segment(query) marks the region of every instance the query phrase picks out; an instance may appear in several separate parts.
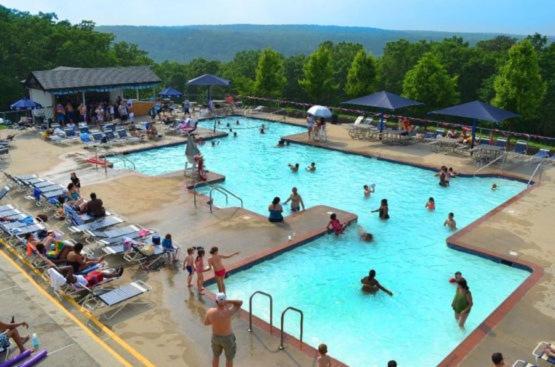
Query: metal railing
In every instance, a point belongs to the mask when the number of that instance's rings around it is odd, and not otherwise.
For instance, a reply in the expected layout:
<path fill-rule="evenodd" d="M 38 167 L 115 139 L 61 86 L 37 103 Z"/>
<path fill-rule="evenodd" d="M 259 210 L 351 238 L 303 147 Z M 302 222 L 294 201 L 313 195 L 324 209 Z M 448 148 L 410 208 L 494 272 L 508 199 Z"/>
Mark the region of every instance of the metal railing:
<path fill-rule="evenodd" d="M 505 151 L 504 153 L 500 155 L 491 161 L 484 165 L 480 167 L 474 172 L 474 176 L 484 169 L 491 166 L 500 160 L 503 159 L 503 162 L 508 154 Z"/>
<path fill-rule="evenodd" d="M 216 191 L 222 193 L 226 198 L 226 206 L 228 203 L 228 195 L 233 197 L 240 201 L 241 208 L 245 207 L 243 206 L 243 200 L 238 196 L 232 192 L 223 187 L 218 185 L 214 185 L 210 190 L 209 195 L 209 199 L 210 211 L 212 214 L 213 204 L 213 192 Z"/>
<path fill-rule="evenodd" d="M 527 186 L 530 186 L 532 182 L 534 177 L 539 171 L 542 166 L 543 162 L 543 160 L 539 162 L 530 176 L 530 177 L 527 183 Z M 541 173 L 540 174 L 541 176 Z"/>
<path fill-rule="evenodd" d="M 258 294 L 265 295 L 263 296 L 269 297 L 268 298 L 270 302 L 270 333 L 272 332 L 273 324 L 273 299 L 271 295 L 265 292 L 261 291 L 256 291 L 250 296 L 249 301 L 249 326 L 248 331 L 252 333 L 252 301 L 254 296 Z"/>
<path fill-rule="evenodd" d="M 300 314 L 300 340 L 302 346 L 303 336 L 304 315 L 301 310 L 290 306 L 291 307 L 288 307 L 283 311 L 281 315 L 280 336 L 280 344 L 279 349 L 282 350 L 285 348 L 284 345 L 284 317 L 287 311 L 291 310 L 296 312 Z"/>
<path fill-rule="evenodd" d="M 127 164 L 125 163 L 129 163 L 132 168 L 132 170 L 136 170 L 136 166 L 134 162 L 125 155 L 126 154 L 115 154 L 111 156 L 117 159 L 120 159 L 123 163 L 123 165 L 125 169 L 127 168 Z"/>

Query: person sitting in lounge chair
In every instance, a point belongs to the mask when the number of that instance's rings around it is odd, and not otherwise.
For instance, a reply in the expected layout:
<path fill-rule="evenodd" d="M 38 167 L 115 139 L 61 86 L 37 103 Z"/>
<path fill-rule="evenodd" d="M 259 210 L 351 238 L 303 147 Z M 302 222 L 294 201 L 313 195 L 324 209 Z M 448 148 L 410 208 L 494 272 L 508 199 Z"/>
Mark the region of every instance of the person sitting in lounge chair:
<path fill-rule="evenodd" d="M 12 339 L 16 344 L 21 354 L 25 351 L 24 344 L 30 340 L 29 336 L 21 337 L 17 328 L 23 326 L 28 329 L 28 325 L 26 322 L 14 323 L 5 323 L 0 320 L 0 348 L 6 349 L 10 346 L 9 339 Z"/>
<path fill-rule="evenodd" d="M 94 259 L 90 259 L 80 253 L 83 248 L 83 243 L 77 243 L 74 247 L 72 251 L 67 254 L 67 264 L 71 266 L 75 274 L 79 273 L 88 267 L 95 264 L 101 263 L 104 259 L 104 257 Z"/>
<path fill-rule="evenodd" d="M 90 193 L 90 200 L 82 205 L 80 211 L 89 215 L 96 218 L 103 217 L 106 215 L 106 212 L 101 199 L 98 199 L 95 193 Z"/>
<path fill-rule="evenodd" d="M 84 275 L 74 274 L 71 266 L 65 266 L 67 267 L 53 268 L 49 268 L 47 272 L 50 278 L 51 285 L 54 289 L 58 289 L 65 284 L 75 284 L 79 287 L 84 287 L 91 288 L 103 282 L 105 279 L 118 278 L 123 274 L 123 267 L 119 267 L 111 269 L 94 270 Z"/>

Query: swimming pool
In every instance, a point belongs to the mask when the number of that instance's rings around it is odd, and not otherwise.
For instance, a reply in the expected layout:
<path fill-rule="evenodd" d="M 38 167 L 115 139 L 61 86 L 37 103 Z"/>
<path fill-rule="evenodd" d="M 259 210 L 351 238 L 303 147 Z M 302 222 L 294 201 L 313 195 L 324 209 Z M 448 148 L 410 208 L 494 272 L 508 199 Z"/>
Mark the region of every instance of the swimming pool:
<path fill-rule="evenodd" d="M 279 137 L 303 131 L 300 127 L 259 120 L 240 118 L 241 125 L 234 126 L 236 117 L 221 120 L 220 129 L 224 130 L 227 123 L 239 134 L 218 140 L 214 146 L 209 142 L 200 147 L 208 169 L 226 175 L 225 187 L 240 196 L 248 208 L 266 216 L 268 204 L 275 195 L 287 197 L 292 186 L 297 186 L 307 206 L 325 204 L 356 213 L 359 217 L 358 223 L 374 234 L 376 240 L 371 244 L 360 243 L 353 227 L 342 237 L 325 236 L 233 275 L 227 280 L 228 295 L 245 300 L 255 291 L 260 289 L 273 295 L 276 316 L 289 305 L 302 309 L 305 315 L 305 341 L 313 347 L 324 341 L 333 356 L 351 366 L 381 366 L 393 357 L 404 366 L 429 366 L 437 364 L 494 310 L 530 273 L 451 249 L 444 245 L 449 232 L 442 225 L 448 212 L 453 211 L 460 229 L 523 190 L 526 186 L 520 182 L 495 178 L 471 177 L 455 177 L 449 189 L 441 188 L 431 171 L 404 165 L 318 148 L 294 144 L 280 149 L 275 146 Z M 128 155 L 141 173 L 156 175 L 184 169 L 184 146 L 175 146 L 136 153 Z M 468 319 L 466 331 L 461 331 L 455 323 L 450 306 L 455 289 L 447 281 L 455 270 L 460 270 L 469 282 L 475 305 Z M 381 284 L 395 292 L 393 298 L 381 293 L 371 297 L 360 293 L 360 279 L 367 274 L 369 268 L 376 268 Z M 369 211 L 378 207 L 380 198 L 388 198 L 391 219 L 384 223 Z M 254 298 L 254 314 L 268 321 L 267 299 Z M 287 317 L 286 330 L 293 335 L 298 335 L 298 319 L 293 313 Z M 362 184 L 376 183 L 376 193 L 369 199 L 363 199 Z M 426 211 L 423 206 L 430 195 L 435 198 L 437 208 L 435 212 Z M 296 174 L 290 172 L 286 163 L 301 164 L 301 171 Z M 303 169 L 311 162 L 316 162 L 317 170 L 313 174 Z M 225 206 L 224 197 L 215 196 L 216 205 Z M 262 136 L 257 129 L 262 123 L 269 127 Z M 489 188 L 494 181 L 500 188 L 493 192 Z M 213 121 L 202 122 L 205 127 L 212 127 Z"/>

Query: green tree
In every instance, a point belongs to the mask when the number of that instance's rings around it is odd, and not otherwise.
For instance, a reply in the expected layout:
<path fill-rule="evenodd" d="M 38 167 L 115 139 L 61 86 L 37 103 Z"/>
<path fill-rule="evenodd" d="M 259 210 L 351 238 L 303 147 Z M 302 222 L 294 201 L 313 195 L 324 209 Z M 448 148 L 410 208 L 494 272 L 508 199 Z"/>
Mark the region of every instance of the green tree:
<path fill-rule="evenodd" d="M 227 78 L 233 81 L 231 88 L 233 92 L 243 95 L 248 95 L 252 93 L 254 82 L 256 75 L 256 68 L 260 54 L 260 50 L 247 50 L 238 52 L 233 59 L 233 60 L 225 64 L 222 68 L 222 75 Z"/>
<path fill-rule="evenodd" d="M 403 86 L 403 94 L 410 98 L 420 101 L 430 108 L 442 107 L 458 102 L 458 95 L 456 89 L 456 77 L 451 77 L 436 55 L 430 52 L 423 55 L 416 65 L 412 69 L 408 71 L 404 79 Z"/>
<path fill-rule="evenodd" d="M 149 58 L 147 52 L 139 49 L 137 45 L 124 42 L 118 42 L 113 45 L 112 50 L 114 57 L 116 61 L 117 65 L 124 66 L 130 66 L 151 65 L 153 64 L 153 60 Z"/>
<path fill-rule="evenodd" d="M 306 92 L 313 102 L 322 103 L 328 103 L 333 100 L 337 87 L 334 80 L 334 74 L 332 58 L 332 50 L 328 47 L 320 47 L 307 58 L 303 68 L 303 78 L 298 82 Z"/>
<path fill-rule="evenodd" d="M 367 55 L 364 50 L 360 50 L 355 56 L 347 75 L 347 81 L 345 87 L 345 92 L 348 97 L 355 97 L 365 95 L 375 90 L 376 82 L 376 61 L 372 55 Z"/>
<path fill-rule="evenodd" d="M 542 51 L 540 58 L 540 64 L 542 75 L 542 77 L 546 84 L 546 93 L 541 107 L 540 108 L 540 115 L 536 124 L 535 124 L 538 128 L 538 133 L 550 136 L 555 136 L 555 58 L 555 43 L 552 43 Z"/>
<path fill-rule="evenodd" d="M 295 101 L 301 101 L 306 100 L 307 96 L 303 88 L 300 86 L 299 81 L 303 75 L 303 66 L 305 62 L 306 58 L 304 55 L 297 55 L 295 56 L 291 56 L 287 58 L 284 63 L 284 71 L 286 79 L 286 83 L 283 94 L 286 98 Z"/>
<path fill-rule="evenodd" d="M 422 41 L 415 43 L 411 43 L 406 40 L 402 39 L 394 42 L 388 42 L 384 49 L 383 55 L 380 60 L 379 67 L 379 79 L 381 88 L 394 93 L 401 93 L 403 89 L 403 82 L 405 75 L 418 61 L 423 54 L 430 50 L 430 43 Z"/>
<path fill-rule="evenodd" d="M 256 75 L 253 88 L 256 95 L 276 98 L 281 96 L 286 82 L 284 72 L 284 63 L 283 56 L 278 52 L 268 48 L 263 50 L 260 55 L 258 60 L 258 64 L 256 68 Z"/>
<path fill-rule="evenodd" d="M 496 77 L 494 82 L 495 96 L 493 100 L 493 104 L 499 107 L 517 112 L 525 118 L 531 118 L 535 117 L 542 101 L 546 90 L 546 86 L 541 76 L 537 53 L 529 39 L 525 39 L 512 47 L 509 51 L 509 57 L 506 63 L 502 67 Z"/>

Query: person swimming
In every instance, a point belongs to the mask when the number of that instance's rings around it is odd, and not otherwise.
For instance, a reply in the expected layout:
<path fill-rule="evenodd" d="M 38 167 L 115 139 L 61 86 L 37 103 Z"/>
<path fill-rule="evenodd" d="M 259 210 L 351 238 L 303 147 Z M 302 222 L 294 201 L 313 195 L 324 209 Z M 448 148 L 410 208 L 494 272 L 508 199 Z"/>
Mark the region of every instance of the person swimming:
<path fill-rule="evenodd" d="M 449 174 L 446 166 L 442 166 L 440 170 L 436 175 L 437 176 L 439 176 L 439 185 L 443 187 L 445 187 L 449 186 Z"/>
<path fill-rule="evenodd" d="M 433 197 L 430 197 L 428 201 L 425 206 L 429 211 L 431 211 L 435 210 L 435 201 Z"/>
<path fill-rule="evenodd" d="M 236 125 L 240 125 L 240 121 L 238 120 L 236 120 Z"/>
<path fill-rule="evenodd" d="M 357 228 L 360 240 L 364 241 L 365 242 L 372 242 L 373 240 L 373 235 L 370 233 L 365 231 L 363 227 L 359 225 Z"/>
<path fill-rule="evenodd" d="M 235 139 L 238 135 L 237 132 L 233 132 L 233 136 Z"/>
<path fill-rule="evenodd" d="M 284 147 L 285 145 L 285 141 L 284 139 L 280 139 L 278 142 L 277 147 Z"/>
<path fill-rule="evenodd" d="M 454 214 L 455 213 L 451 212 L 448 214 L 448 218 L 445 220 L 444 225 L 445 226 L 446 226 L 452 231 L 456 230 L 457 229 L 456 224 L 456 222 L 454 218 Z"/>
<path fill-rule="evenodd" d="M 297 212 L 301 210 L 305 210 L 304 202 L 303 201 L 301 196 L 298 192 L 297 188 L 293 186 L 292 191 L 292 192 L 288 199 L 283 203 L 285 205 L 290 202 L 291 202 L 291 211 L 293 212 Z"/>
<path fill-rule="evenodd" d="M 259 130 L 260 134 L 265 134 L 265 126 L 266 125 L 262 124 Z"/>
<path fill-rule="evenodd" d="M 377 209 L 372 211 L 372 213 L 377 212 L 379 212 L 379 218 L 383 220 L 386 220 L 390 218 L 389 216 L 388 209 L 388 204 L 387 199 L 383 199 L 382 198 L 380 207 Z"/>
<path fill-rule="evenodd" d="M 377 279 L 375 279 L 376 272 L 373 268 L 369 272 L 368 276 L 365 277 L 361 279 L 362 286 L 361 290 L 366 293 L 374 294 L 380 290 L 384 291 L 386 293 L 391 296 L 393 296 L 393 293 L 389 290 L 382 286 Z"/>
<path fill-rule="evenodd" d="M 365 198 L 369 198 L 371 195 L 371 194 L 375 192 L 375 184 L 371 184 L 370 186 L 365 184 L 363 187 L 363 191 L 364 195 Z"/>
<path fill-rule="evenodd" d="M 299 163 L 291 164 L 290 162 L 288 165 L 291 170 L 291 172 L 296 173 L 299 171 Z"/>
<path fill-rule="evenodd" d="M 497 190 L 498 187 L 496 183 L 493 183 L 491 187 L 492 192 L 493 191 Z"/>
<path fill-rule="evenodd" d="M 316 167 L 315 162 L 310 162 L 312 163 L 308 166 L 307 166 L 306 170 L 310 172 L 314 172 L 316 171 Z"/>

